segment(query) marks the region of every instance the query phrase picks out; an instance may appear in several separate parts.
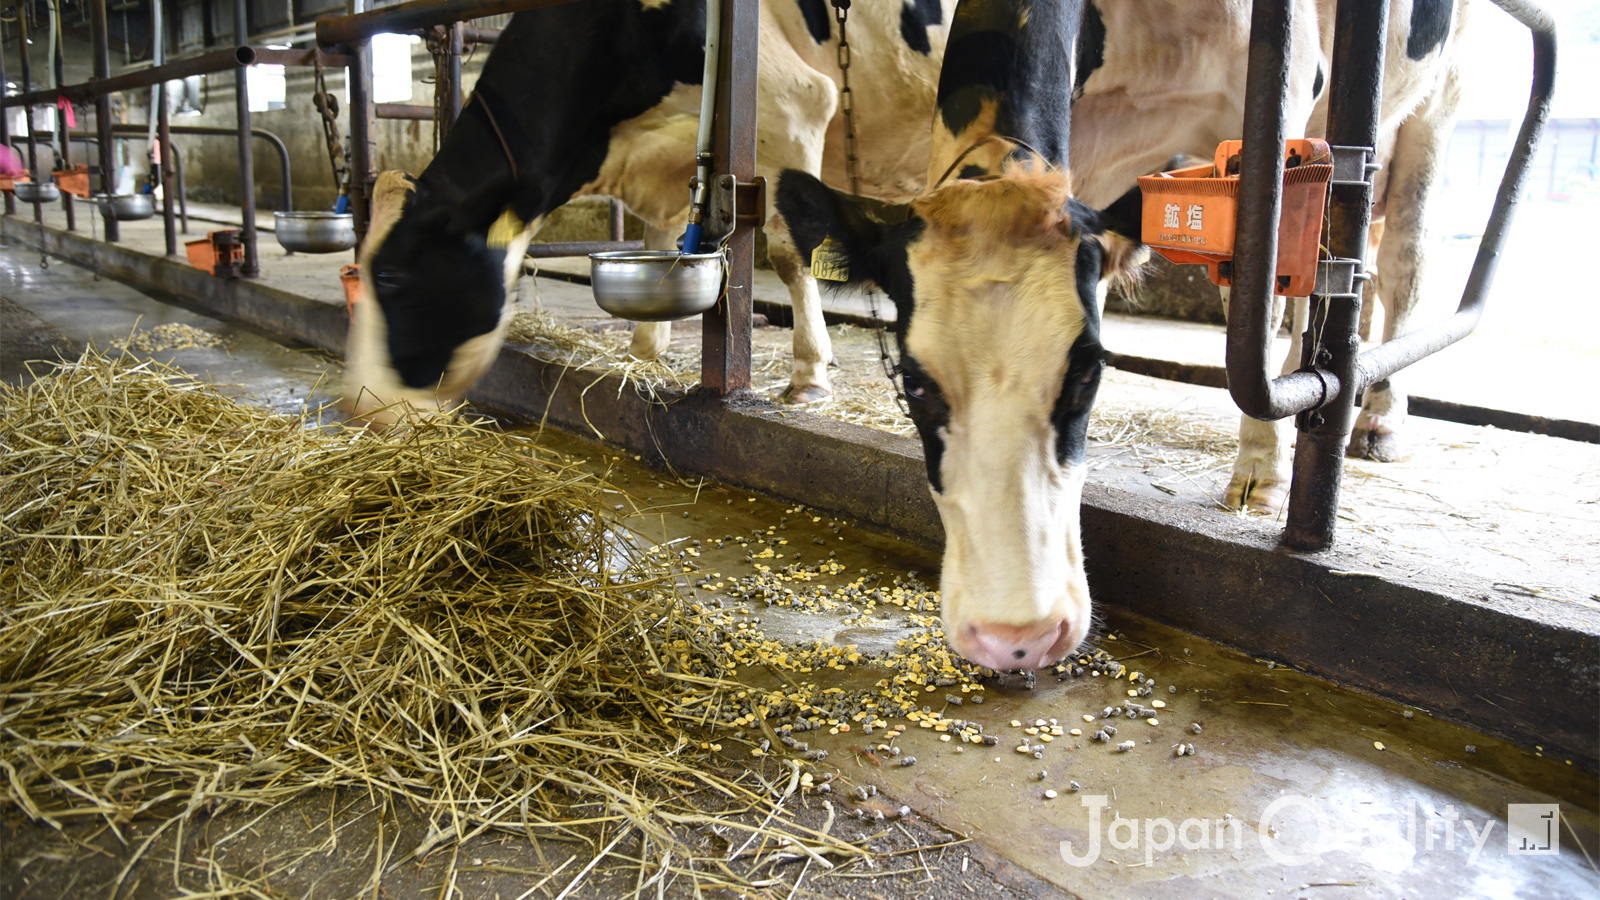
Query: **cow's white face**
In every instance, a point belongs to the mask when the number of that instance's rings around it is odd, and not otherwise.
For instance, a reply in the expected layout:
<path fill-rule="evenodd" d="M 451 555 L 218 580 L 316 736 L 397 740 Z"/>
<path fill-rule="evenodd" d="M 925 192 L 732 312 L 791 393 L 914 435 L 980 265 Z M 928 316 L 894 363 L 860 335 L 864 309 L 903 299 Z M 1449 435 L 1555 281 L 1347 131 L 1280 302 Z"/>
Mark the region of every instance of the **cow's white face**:
<path fill-rule="evenodd" d="M 898 304 L 903 390 L 925 449 L 930 485 L 947 534 L 941 588 L 945 634 L 959 654 L 996 670 L 1045 666 L 1079 645 L 1090 625 L 1090 600 L 1081 551 L 1078 512 L 1086 470 L 1087 422 L 1104 364 L 1098 332 L 1105 279 L 1129 274 L 1143 260 L 1143 248 L 1111 229 L 1132 227 L 1070 200 L 1069 180 L 1061 173 L 1015 168 L 994 179 L 954 181 L 917 200 L 907 224 L 884 227 L 867 222 L 826 189 L 786 172 L 778 204 L 804 249 L 828 236 L 846 247 L 854 278 L 875 281 Z M 1137 222 L 1137 196 L 1110 209 L 1131 205 Z"/>
<path fill-rule="evenodd" d="M 400 172 L 383 172 L 374 187 L 368 236 L 361 252 L 362 296 L 355 308 L 347 348 L 345 401 L 353 415 L 372 423 L 387 424 L 415 415 L 429 415 L 454 408 L 494 361 L 515 310 L 511 302 L 532 230 L 508 211 L 499 195 L 487 197 L 476 210 L 418 210 L 415 182 Z"/>

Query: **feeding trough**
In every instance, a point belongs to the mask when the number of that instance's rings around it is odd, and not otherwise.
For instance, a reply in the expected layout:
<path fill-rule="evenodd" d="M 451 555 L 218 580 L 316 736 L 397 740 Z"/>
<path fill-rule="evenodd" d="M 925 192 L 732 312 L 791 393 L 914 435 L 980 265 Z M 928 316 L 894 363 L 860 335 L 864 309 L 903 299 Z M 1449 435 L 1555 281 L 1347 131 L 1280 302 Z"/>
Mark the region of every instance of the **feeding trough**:
<path fill-rule="evenodd" d="M 46 202 L 56 202 L 60 196 L 60 192 L 55 184 L 44 182 L 16 182 L 14 189 L 17 200 L 25 203 Z"/>
<path fill-rule="evenodd" d="M 591 254 L 591 284 L 596 301 L 601 308 L 615 316 L 638 321 L 665 321 L 701 314 L 714 306 L 721 294 L 724 274 L 724 255 L 719 251 L 704 253 L 680 253 L 676 251 L 644 250 L 640 251 L 611 251 Z"/>
<path fill-rule="evenodd" d="M 319 253 L 331 253 L 349 250 L 356 245 L 356 237 L 352 214 L 321 211 L 275 211 L 274 216 L 276 237 L 280 245 L 290 252 Z"/>
<path fill-rule="evenodd" d="M 1179 169 L 1137 179 L 1142 193 L 1142 241 L 1173 263 L 1206 264 L 1211 281 L 1218 286 L 1230 286 L 1238 202 L 1240 141 L 1227 141 L 1218 145 L 1213 164 Z M 1309 296 L 1315 283 L 1322 218 L 1333 168 L 1329 145 L 1322 140 L 1300 139 L 1285 141 L 1286 167 L 1282 194 L 1276 274 L 1279 294 L 1286 296 Z"/>
<path fill-rule="evenodd" d="M 134 221 L 150 218 L 154 213 L 154 204 L 150 194 L 111 195 L 100 194 L 94 197 L 103 216 L 110 220 L 123 221 Z"/>

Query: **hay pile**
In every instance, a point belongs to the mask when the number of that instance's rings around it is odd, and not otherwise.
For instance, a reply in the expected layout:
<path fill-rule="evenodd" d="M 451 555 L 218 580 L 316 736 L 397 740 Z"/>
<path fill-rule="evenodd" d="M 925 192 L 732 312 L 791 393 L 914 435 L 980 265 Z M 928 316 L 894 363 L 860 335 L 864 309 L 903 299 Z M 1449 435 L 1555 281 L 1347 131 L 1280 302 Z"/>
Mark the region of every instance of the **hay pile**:
<path fill-rule="evenodd" d="M 7 801 L 54 827 L 100 817 L 114 830 L 137 815 L 157 815 L 180 830 L 197 807 L 280 804 L 310 788 L 352 785 L 417 803 L 433 820 L 435 834 L 415 852 L 492 827 L 591 838 L 565 824 L 577 817 L 642 836 L 665 875 L 738 882 L 741 873 L 682 851 L 677 834 L 716 811 L 767 817 L 790 795 L 719 774 L 675 713 L 685 692 L 720 694 L 729 663 L 697 636 L 669 577 L 610 523 L 599 484 L 515 437 L 463 422 L 437 422 L 378 435 L 239 406 L 175 369 L 89 354 L 25 388 L 0 387 L 0 758 Z M 786 836 L 823 854 L 858 855 L 856 846 L 801 829 Z"/>

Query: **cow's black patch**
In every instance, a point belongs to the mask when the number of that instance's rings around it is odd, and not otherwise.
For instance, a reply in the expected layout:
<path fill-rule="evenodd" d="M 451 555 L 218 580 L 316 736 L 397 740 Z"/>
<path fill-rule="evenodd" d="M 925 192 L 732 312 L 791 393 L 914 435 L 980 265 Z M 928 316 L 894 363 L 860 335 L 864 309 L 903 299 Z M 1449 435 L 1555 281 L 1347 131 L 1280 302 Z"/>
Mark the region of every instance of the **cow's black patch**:
<path fill-rule="evenodd" d="M 952 134 L 959 134 L 981 113 L 983 100 L 1001 97 L 1009 90 L 1013 71 L 1011 63 L 1017 52 L 1014 36 L 997 32 L 983 32 L 975 34 L 950 37 L 942 67 L 936 102 L 946 129 Z"/>
<path fill-rule="evenodd" d="M 870 282 L 882 289 L 896 306 L 895 337 L 900 353 L 901 388 L 910 414 L 923 444 L 929 480 L 936 493 L 943 490 L 940 468 L 945 445 L 939 432 L 948 424 L 950 412 L 935 381 L 925 373 L 906 349 L 906 330 L 914 312 L 914 280 L 908 265 L 908 246 L 924 231 L 924 222 L 912 216 L 897 224 L 883 225 L 869 219 L 852 202 L 805 172 L 786 170 L 780 175 L 776 205 L 787 224 L 801 259 L 808 261 L 814 249 L 829 237 L 842 246 L 847 256 L 851 284 Z"/>
<path fill-rule="evenodd" d="M 1104 260 L 1103 246 L 1095 239 L 1080 240 L 1075 263 L 1076 288 L 1085 313 L 1084 327 L 1069 351 L 1068 365 L 1060 393 L 1052 410 L 1051 419 L 1056 435 L 1056 458 L 1061 465 L 1078 465 L 1086 460 L 1088 421 L 1104 368 L 1104 352 L 1100 343 L 1100 318 L 1098 308 L 1098 291 Z M 1074 216 L 1074 223 L 1080 226 L 1080 238 L 1099 232 L 1098 223 L 1081 222 Z"/>
<path fill-rule="evenodd" d="M 1075 99 L 1083 95 L 1085 84 L 1092 73 L 1103 65 L 1106 35 L 1106 28 L 1099 9 L 1092 0 L 1086 0 L 1082 25 L 1076 47 L 1073 95 Z"/>
<path fill-rule="evenodd" d="M 486 229 L 508 207 L 523 221 L 531 221 L 555 208 L 597 175 L 615 125 L 655 107 L 677 83 L 698 84 L 703 74 L 704 0 L 679 0 L 646 10 L 635 0 L 587 0 L 514 15 L 486 61 L 477 88 L 489 100 L 468 104 L 473 113 L 463 115 L 417 182 L 417 191 L 375 255 L 374 268 L 388 286 L 376 285 L 376 297 L 385 315 L 391 364 L 406 385 L 421 389 L 436 384 L 460 343 L 493 330 L 505 303 L 504 252 L 487 246 Z"/>
<path fill-rule="evenodd" d="M 1407 57 L 1414 61 L 1420 61 L 1443 44 L 1449 32 L 1454 10 L 1453 0 L 1413 0 L 1406 50 Z"/>
<path fill-rule="evenodd" d="M 941 465 L 945 447 L 942 431 L 948 427 L 951 412 L 938 385 L 922 369 L 916 360 L 906 351 L 902 337 L 900 344 L 901 356 L 899 366 L 902 392 L 910 416 L 918 431 L 923 447 L 929 482 L 934 492 L 943 493 Z"/>
<path fill-rule="evenodd" d="M 1023 0 L 967 0 L 958 6 L 951 25 L 937 96 L 941 120 L 950 134 L 960 134 L 978 117 L 987 102 L 995 107 L 994 133 L 1028 142 L 1055 165 L 1066 168 L 1070 125 L 1071 67 L 1061 64 L 1073 54 L 1084 12 L 1078 3 L 1027 3 Z"/>
<path fill-rule="evenodd" d="M 1322 63 L 1319 60 L 1315 73 L 1313 88 L 1313 99 L 1320 98 L 1323 92 L 1325 85 L 1325 75 Z"/>
<path fill-rule="evenodd" d="M 831 23 L 832 19 L 827 0 L 796 0 L 803 19 L 810 34 L 815 42 L 819 44 L 827 42 L 831 36 Z"/>
<path fill-rule="evenodd" d="M 928 35 L 928 28 L 942 24 L 942 9 L 938 0 L 906 0 L 902 7 L 900 23 L 900 32 L 907 45 L 912 49 L 924 55 L 931 54 L 931 45 Z"/>
<path fill-rule="evenodd" d="M 962 168 L 957 177 L 963 179 L 981 178 L 987 174 L 986 170 L 982 167 L 974 164 L 970 164 Z"/>

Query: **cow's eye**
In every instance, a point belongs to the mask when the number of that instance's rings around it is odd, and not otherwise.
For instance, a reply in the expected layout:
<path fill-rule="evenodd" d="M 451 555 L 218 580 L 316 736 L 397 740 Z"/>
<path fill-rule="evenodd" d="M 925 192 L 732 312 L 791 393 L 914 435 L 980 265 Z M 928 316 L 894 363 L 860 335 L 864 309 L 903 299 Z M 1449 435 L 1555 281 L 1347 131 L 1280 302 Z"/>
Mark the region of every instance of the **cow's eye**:
<path fill-rule="evenodd" d="M 391 289 L 400 287 L 404 283 L 404 278 L 403 274 L 394 270 L 381 269 L 374 273 L 375 282 L 378 287 Z"/>
<path fill-rule="evenodd" d="M 902 375 L 903 391 L 908 398 L 920 400 L 927 396 L 927 389 L 918 377 L 909 371 L 904 371 Z"/>

